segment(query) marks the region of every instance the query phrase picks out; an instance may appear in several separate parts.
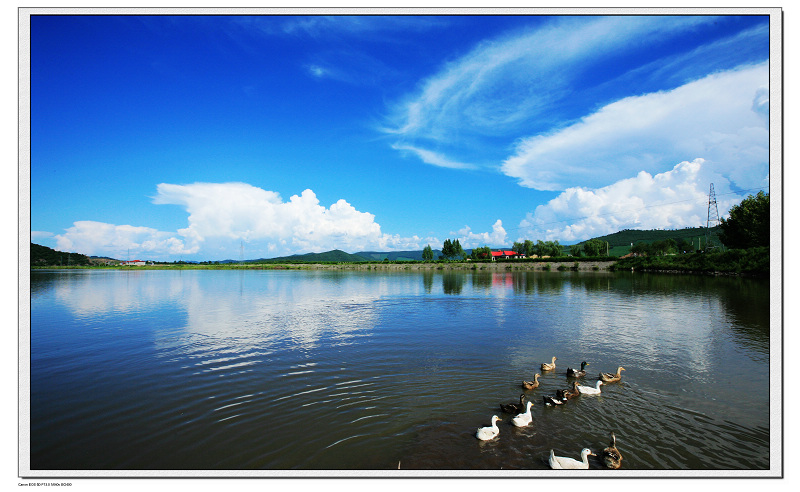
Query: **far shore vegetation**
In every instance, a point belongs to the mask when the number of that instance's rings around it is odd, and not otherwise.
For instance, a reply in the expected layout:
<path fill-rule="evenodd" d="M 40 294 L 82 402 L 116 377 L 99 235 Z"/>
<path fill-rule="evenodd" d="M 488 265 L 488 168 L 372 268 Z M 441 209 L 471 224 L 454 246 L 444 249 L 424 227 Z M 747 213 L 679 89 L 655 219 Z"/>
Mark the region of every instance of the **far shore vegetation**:
<path fill-rule="evenodd" d="M 728 219 L 722 219 L 719 226 L 711 228 L 691 228 L 676 230 L 625 230 L 572 245 L 562 245 L 557 241 L 526 240 L 514 243 L 509 249 L 482 247 L 464 250 L 458 240 L 446 239 L 440 250 L 428 245 L 421 251 L 376 252 L 347 253 L 340 250 L 267 259 L 188 262 L 181 261 L 165 262 L 147 260 L 137 265 L 126 265 L 124 260 L 96 257 L 58 251 L 31 242 L 30 267 L 34 269 L 116 268 L 133 269 L 293 269 L 328 268 L 370 270 L 393 269 L 544 270 L 573 271 L 600 270 L 769 276 L 769 194 L 761 192 L 746 198 L 739 204 L 731 208 Z"/>

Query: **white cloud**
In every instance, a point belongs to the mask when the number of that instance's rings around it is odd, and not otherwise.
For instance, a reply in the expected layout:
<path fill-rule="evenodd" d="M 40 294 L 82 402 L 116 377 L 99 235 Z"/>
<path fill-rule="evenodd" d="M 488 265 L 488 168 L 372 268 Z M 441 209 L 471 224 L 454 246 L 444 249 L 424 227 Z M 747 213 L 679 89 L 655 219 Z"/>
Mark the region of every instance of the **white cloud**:
<path fill-rule="evenodd" d="M 211 260 L 238 259 L 245 249 L 247 259 L 251 259 L 339 249 L 352 253 L 371 250 L 383 251 L 420 249 L 426 244 L 442 244 L 438 238 L 405 237 L 383 233 L 373 214 L 359 211 L 342 198 L 328 207 L 322 206 L 312 190 L 306 190 L 284 202 L 279 194 L 244 183 L 198 183 L 183 185 L 162 183 L 157 186 L 157 193 L 153 198 L 153 204 L 168 204 L 182 206 L 188 214 L 188 226 L 172 233 L 146 227 L 119 225 L 90 221 L 79 221 L 55 238 L 59 249 L 90 255 L 106 255 L 126 260 L 128 256 L 154 260 L 189 259 Z"/>
<path fill-rule="evenodd" d="M 525 139 L 518 144 L 515 154 L 503 163 L 502 169 L 505 174 L 519 179 L 521 185 L 542 190 L 561 190 L 571 186 L 591 184 L 599 187 L 642 170 L 657 172 L 668 163 L 701 156 L 743 189 L 762 185 L 768 170 L 768 127 L 763 116 L 769 100 L 763 86 L 768 83 L 768 64 L 760 64 L 709 76 L 673 90 L 622 99 L 606 106 L 575 124 L 554 132 Z"/>
<path fill-rule="evenodd" d="M 475 150 L 483 147 L 487 139 L 499 136 L 503 139 L 520 137 L 532 127 L 546 128 L 559 122 L 554 110 L 576 96 L 578 82 L 585 83 L 587 67 L 609 56 L 620 56 L 633 46 L 639 46 L 650 41 L 663 42 L 665 36 L 683 33 L 701 24 L 714 21 L 712 17 L 610 17 L 557 18 L 536 29 L 516 31 L 510 35 L 481 43 L 464 56 L 443 66 L 442 70 L 423 82 L 419 90 L 395 107 L 384 132 L 398 136 L 415 148 L 423 161 L 434 165 L 418 150 L 436 147 L 450 155 L 469 155 L 475 160 Z M 448 161 L 462 161 L 466 159 L 441 157 Z M 507 139 L 499 148 L 509 144 Z"/>
<path fill-rule="evenodd" d="M 171 204 L 183 206 L 189 214 L 189 226 L 177 232 L 192 242 L 202 243 L 212 239 L 255 241 L 264 241 L 280 250 L 284 244 L 287 252 L 309 252 L 320 248 L 352 250 L 379 243 L 383 236 L 372 214 L 358 211 L 344 200 L 339 200 L 327 208 L 321 205 L 313 191 L 306 190 L 284 202 L 277 193 L 261 189 L 245 183 L 195 183 L 187 185 L 161 184 L 157 187 L 158 194 L 152 201 L 157 204 Z"/>
<path fill-rule="evenodd" d="M 159 259 L 167 255 L 186 255 L 196 253 L 199 249 L 197 244 L 187 248 L 184 242 L 176 237 L 171 233 L 160 231 L 152 228 L 127 225 L 117 225 L 93 221 L 77 221 L 63 233 L 55 236 L 57 249 L 63 251 L 73 251 L 88 255 L 107 255 L 121 259 L 127 259 L 128 252 L 132 255 L 149 254 L 148 258 Z"/>
<path fill-rule="evenodd" d="M 491 232 L 473 233 L 470 227 L 466 226 L 458 231 L 456 234 L 462 247 L 467 248 L 473 248 L 485 246 L 496 247 L 506 245 L 507 237 L 506 230 L 503 228 L 502 221 L 498 219 L 493 225 Z"/>
<path fill-rule="evenodd" d="M 520 223 L 519 230 L 520 239 L 559 240 L 565 242 L 578 241 L 627 229 L 677 229 L 691 227 L 705 226 L 708 218 L 708 204 L 710 183 L 714 185 L 719 217 L 724 217 L 731 206 L 739 202 L 742 197 L 731 195 L 729 181 L 717 173 L 701 159 L 678 163 L 672 170 L 654 175 L 641 171 L 634 177 L 621 180 L 608 186 L 593 190 L 577 187 L 569 188 L 548 203 L 539 206 Z"/>
<path fill-rule="evenodd" d="M 443 155 L 432 151 L 407 145 L 395 144 L 391 147 L 397 150 L 403 150 L 412 152 L 420 158 L 424 162 L 439 167 L 454 169 L 472 169 L 476 167 L 473 164 L 458 162 L 450 160 Z"/>

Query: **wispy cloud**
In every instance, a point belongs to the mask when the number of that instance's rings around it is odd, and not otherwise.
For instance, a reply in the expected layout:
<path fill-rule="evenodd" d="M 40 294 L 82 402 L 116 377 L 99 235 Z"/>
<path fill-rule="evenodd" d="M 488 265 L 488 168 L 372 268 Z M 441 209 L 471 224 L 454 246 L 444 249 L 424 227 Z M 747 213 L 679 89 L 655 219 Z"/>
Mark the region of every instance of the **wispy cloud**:
<path fill-rule="evenodd" d="M 343 35 L 360 37 L 378 34 L 384 35 L 388 33 L 396 32 L 421 31 L 442 26 L 448 22 L 447 18 L 432 16 L 368 16 L 346 15 L 327 16 L 313 15 L 311 16 L 290 16 L 285 18 L 279 23 L 281 31 L 286 34 L 303 35 L 318 37 L 336 35 Z M 271 18 L 269 22 L 275 22 Z"/>
<path fill-rule="evenodd" d="M 423 82 L 419 91 L 398 104 L 393 110 L 383 132 L 403 138 L 406 143 L 418 149 L 449 146 L 446 151 L 449 160 L 460 161 L 466 143 L 501 136 L 507 140 L 495 150 L 501 150 L 514 139 L 550 129 L 564 120 L 564 105 L 577 95 L 576 81 L 592 80 L 590 72 L 612 56 L 621 56 L 644 43 L 662 43 L 670 36 L 687 32 L 714 19 L 706 17 L 602 17 L 598 18 L 561 18 L 535 29 L 518 31 L 511 35 L 481 43 L 466 55 L 444 66 L 441 71 Z"/>
<path fill-rule="evenodd" d="M 414 154 L 425 163 L 440 167 L 454 169 L 473 169 L 477 166 L 467 163 L 458 162 L 450 160 L 440 153 L 420 148 L 414 147 L 410 145 L 394 144 L 391 146 L 396 150 L 401 150 L 410 152 Z"/>

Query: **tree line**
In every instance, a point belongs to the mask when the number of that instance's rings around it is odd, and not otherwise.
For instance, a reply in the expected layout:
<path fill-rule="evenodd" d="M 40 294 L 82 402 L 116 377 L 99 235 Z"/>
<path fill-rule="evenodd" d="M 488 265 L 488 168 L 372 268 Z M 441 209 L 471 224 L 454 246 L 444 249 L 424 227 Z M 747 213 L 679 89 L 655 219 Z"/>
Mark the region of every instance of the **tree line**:
<path fill-rule="evenodd" d="M 728 219 L 721 219 L 719 229 L 718 240 L 728 249 L 744 249 L 769 246 L 769 194 L 761 191 L 756 196 L 750 195 L 741 202 L 730 209 Z M 610 243 L 601 239 L 595 238 L 569 246 L 560 245 L 558 241 L 524 240 L 513 243 L 512 250 L 527 257 L 559 257 L 568 254 L 574 257 L 589 257 L 608 256 L 610 248 Z M 630 252 L 637 256 L 663 256 L 677 254 L 686 254 L 709 250 L 708 245 L 699 240 L 694 245 L 694 241 L 683 237 L 667 238 L 649 242 L 639 241 L 631 246 Z M 492 249 L 487 246 L 474 248 L 468 256 L 458 240 L 445 239 L 439 260 L 490 259 Z M 423 261 L 434 261 L 434 254 L 431 246 L 427 245 L 423 250 L 422 257 Z"/>

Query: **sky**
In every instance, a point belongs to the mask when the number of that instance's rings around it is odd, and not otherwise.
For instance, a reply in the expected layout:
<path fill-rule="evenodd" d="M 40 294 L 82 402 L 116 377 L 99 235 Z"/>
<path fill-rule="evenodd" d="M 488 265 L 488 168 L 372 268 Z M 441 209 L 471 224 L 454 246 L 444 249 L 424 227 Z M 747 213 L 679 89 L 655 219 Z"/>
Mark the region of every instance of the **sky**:
<path fill-rule="evenodd" d="M 458 239 L 463 247 L 506 247 L 526 239 L 573 243 L 625 229 L 674 229 L 705 226 L 712 183 L 720 217 L 749 194 L 769 190 L 770 33 L 768 16 L 590 16 L 489 15 L 121 16 L 32 16 L 30 46 L 30 241 L 59 250 L 122 259 L 205 261 L 265 258 L 338 249 L 350 252 L 440 249 L 445 239 Z"/>

